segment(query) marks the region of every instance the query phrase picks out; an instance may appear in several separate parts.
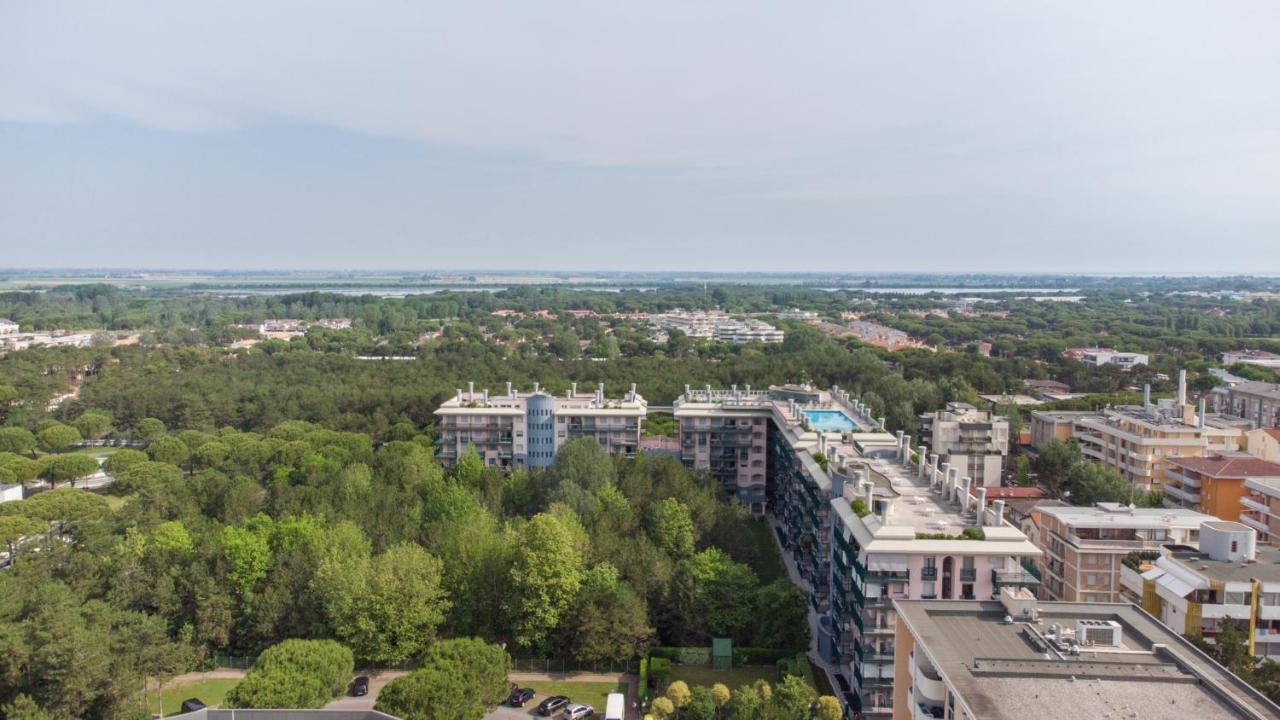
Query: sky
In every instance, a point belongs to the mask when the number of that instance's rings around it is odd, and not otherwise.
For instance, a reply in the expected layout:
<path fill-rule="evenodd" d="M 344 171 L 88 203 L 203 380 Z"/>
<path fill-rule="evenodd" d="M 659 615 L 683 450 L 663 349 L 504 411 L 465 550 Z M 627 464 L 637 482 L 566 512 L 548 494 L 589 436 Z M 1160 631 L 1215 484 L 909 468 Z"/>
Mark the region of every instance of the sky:
<path fill-rule="evenodd" d="M 58 1 L 0 0 L 0 266 L 204 268 L 1033 272 L 1280 272 L 1280 3 L 1270 0 L 1003 1 L 927 2 L 697 0 L 488 2 L 484 0 Z"/>

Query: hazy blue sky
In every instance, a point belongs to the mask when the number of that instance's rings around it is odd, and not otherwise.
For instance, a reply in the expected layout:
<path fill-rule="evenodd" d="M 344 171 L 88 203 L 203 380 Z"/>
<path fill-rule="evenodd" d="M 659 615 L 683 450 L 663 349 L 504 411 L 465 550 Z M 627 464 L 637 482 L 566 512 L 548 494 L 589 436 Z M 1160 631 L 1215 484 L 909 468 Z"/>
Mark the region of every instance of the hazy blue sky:
<path fill-rule="evenodd" d="M 299 267 L 303 268 L 450 267 L 618 269 L 1280 272 L 1280 4 L 1274 0 L 1136 0 L 925 2 L 696 0 L 486 2 L 269 0 L 66 2 L 0 0 L 0 266 Z"/>

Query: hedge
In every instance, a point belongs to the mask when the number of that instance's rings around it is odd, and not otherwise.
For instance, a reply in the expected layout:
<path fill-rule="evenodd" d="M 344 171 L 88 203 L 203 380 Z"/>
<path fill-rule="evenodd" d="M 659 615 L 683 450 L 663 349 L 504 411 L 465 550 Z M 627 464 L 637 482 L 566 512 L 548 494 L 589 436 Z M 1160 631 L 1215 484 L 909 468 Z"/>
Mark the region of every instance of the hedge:
<path fill-rule="evenodd" d="M 638 690 L 642 704 L 642 707 L 647 700 L 649 691 L 649 658 L 642 658 L 639 665 L 638 682 Z"/>
<path fill-rule="evenodd" d="M 691 647 L 656 646 L 649 649 L 650 657 L 664 658 L 678 664 L 697 665 L 711 665 L 711 650 L 709 646 Z"/>

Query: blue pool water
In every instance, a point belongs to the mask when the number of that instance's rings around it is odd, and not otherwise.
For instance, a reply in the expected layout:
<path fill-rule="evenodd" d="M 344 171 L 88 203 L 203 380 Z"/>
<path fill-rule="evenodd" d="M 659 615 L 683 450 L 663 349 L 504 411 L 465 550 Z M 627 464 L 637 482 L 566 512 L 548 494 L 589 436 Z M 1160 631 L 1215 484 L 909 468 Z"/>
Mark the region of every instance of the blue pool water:
<path fill-rule="evenodd" d="M 807 410 L 803 412 L 813 428 L 820 431 L 848 431 L 856 428 L 854 421 L 841 411 L 835 410 Z"/>

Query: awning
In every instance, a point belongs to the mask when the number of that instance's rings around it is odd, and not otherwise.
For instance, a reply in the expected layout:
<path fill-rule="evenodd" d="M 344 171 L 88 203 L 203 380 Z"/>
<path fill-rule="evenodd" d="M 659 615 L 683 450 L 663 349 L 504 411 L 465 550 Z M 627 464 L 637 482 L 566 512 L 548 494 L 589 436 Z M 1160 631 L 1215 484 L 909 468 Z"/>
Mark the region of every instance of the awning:
<path fill-rule="evenodd" d="M 1155 580 L 1166 574 L 1165 571 L 1157 567 L 1154 567 L 1140 575 L 1145 580 Z"/>
<path fill-rule="evenodd" d="M 1165 576 L 1157 580 L 1157 585 L 1162 589 L 1166 590 L 1179 598 L 1184 598 L 1194 590 L 1194 587 L 1171 575 L 1166 574 Z"/>
<path fill-rule="evenodd" d="M 873 554 L 868 557 L 868 570 L 873 571 L 887 571 L 904 572 L 908 570 L 908 560 L 905 554 Z"/>

